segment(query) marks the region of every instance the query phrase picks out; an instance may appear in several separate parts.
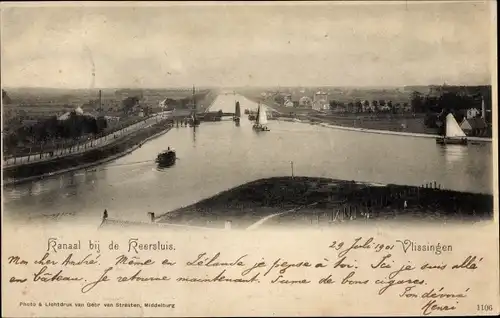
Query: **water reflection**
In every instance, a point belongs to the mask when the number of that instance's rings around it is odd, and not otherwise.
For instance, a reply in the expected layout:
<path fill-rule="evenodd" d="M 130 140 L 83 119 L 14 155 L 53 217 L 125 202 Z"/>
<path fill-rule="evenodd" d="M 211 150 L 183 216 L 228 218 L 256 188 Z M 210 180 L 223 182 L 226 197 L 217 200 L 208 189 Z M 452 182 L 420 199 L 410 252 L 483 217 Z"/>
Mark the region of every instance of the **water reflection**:
<path fill-rule="evenodd" d="M 42 183 L 32 183 L 30 188 L 29 189 L 29 194 L 30 196 L 34 196 L 38 195 L 43 192 L 43 187 Z"/>
<path fill-rule="evenodd" d="M 464 160 L 468 157 L 467 156 L 469 150 L 467 146 L 459 145 L 441 145 L 437 147 L 439 147 L 441 152 L 443 155 L 447 164 L 453 164 Z"/>
<path fill-rule="evenodd" d="M 196 148 L 196 136 L 197 128 L 198 127 L 194 126 L 192 132 L 192 143 L 194 148 Z"/>

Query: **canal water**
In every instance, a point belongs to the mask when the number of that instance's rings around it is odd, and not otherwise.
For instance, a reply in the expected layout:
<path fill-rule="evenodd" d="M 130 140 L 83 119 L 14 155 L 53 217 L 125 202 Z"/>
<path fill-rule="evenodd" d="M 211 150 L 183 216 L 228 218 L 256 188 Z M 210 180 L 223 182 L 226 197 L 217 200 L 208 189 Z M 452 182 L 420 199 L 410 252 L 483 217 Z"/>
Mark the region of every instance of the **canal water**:
<path fill-rule="evenodd" d="M 184 127 L 175 128 L 166 134 L 147 143 L 130 154 L 114 161 L 88 170 L 77 171 L 35 182 L 5 188 L 3 194 L 5 218 L 20 220 L 67 220 L 99 224 L 103 210 L 107 209 L 110 218 L 137 221 L 146 221 L 148 211 L 159 215 L 180 207 L 191 204 L 230 188 L 260 178 L 289 175 L 293 174 L 303 176 L 319 176 L 367 182 L 418 185 L 435 181 L 444 188 L 481 193 L 492 193 L 492 144 L 439 147 L 432 138 L 384 135 L 334 129 L 316 125 L 270 120 L 268 126 L 271 131 L 258 133 L 252 130 L 251 124 L 245 116 L 238 127 L 231 119 L 210 123 L 203 123 L 196 129 Z M 241 109 L 256 109 L 257 105 L 242 95 L 218 95 L 210 110 L 217 111 L 233 112 L 236 99 L 240 101 Z M 175 148 L 179 159 L 174 167 L 158 171 L 154 162 L 157 153 L 169 146 Z"/>

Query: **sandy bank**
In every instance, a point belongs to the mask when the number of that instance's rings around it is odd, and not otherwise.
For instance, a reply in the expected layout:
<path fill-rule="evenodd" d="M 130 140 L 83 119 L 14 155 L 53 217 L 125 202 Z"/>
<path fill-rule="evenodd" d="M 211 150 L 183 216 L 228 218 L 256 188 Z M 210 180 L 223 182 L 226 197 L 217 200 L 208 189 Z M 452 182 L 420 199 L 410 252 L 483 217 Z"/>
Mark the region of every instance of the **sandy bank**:
<path fill-rule="evenodd" d="M 352 127 L 336 125 L 331 123 L 326 119 L 319 118 L 315 117 L 311 117 L 308 119 L 294 119 L 281 117 L 277 120 L 281 120 L 307 124 L 316 124 L 324 127 L 341 130 L 361 132 L 368 133 L 378 134 L 393 135 L 414 137 L 427 138 L 435 138 L 440 136 L 435 134 L 419 133 L 405 132 L 386 130 L 382 130 L 363 128 Z M 471 142 L 477 142 L 492 143 L 492 138 L 474 137 L 467 137 Z"/>

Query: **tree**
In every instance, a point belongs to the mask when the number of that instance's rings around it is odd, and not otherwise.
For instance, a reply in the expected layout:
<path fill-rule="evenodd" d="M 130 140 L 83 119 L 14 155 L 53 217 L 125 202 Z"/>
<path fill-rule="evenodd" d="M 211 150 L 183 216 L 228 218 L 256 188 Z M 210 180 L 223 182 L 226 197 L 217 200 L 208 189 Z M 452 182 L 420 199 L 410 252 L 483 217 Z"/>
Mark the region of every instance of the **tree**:
<path fill-rule="evenodd" d="M 372 103 L 373 106 L 375 111 L 378 111 L 378 101 L 377 100 L 373 100 Z"/>
<path fill-rule="evenodd" d="M 283 105 L 284 103 L 284 97 L 280 95 L 274 97 L 274 101 L 280 105 Z"/>
<path fill-rule="evenodd" d="M 330 109 L 332 110 L 336 108 L 338 104 L 339 103 L 335 100 L 331 100 L 329 101 Z"/>
<path fill-rule="evenodd" d="M 429 128 L 438 128 L 437 122 L 438 118 L 437 115 L 431 113 L 427 113 L 424 119 L 424 125 Z"/>
<path fill-rule="evenodd" d="M 379 105 L 382 107 L 386 105 L 386 101 L 384 100 L 379 100 Z"/>
<path fill-rule="evenodd" d="M 441 109 L 458 110 L 464 110 L 473 107 L 475 103 L 472 96 L 466 95 L 460 95 L 456 93 L 452 92 L 445 92 L 439 96 L 438 101 L 438 105 Z"/>
<path fill-rule="evenodd" d="M 131 112 L 135 106 L 139 104 L 139 98 L 136 96 L 131 96 L 133 97 L 128 97 L 123 100 L 122 103 L 122 110 L 127 114 Z"/>
<path fill-rule="evenodd" d="M 350 112 L 354 112 L 354 108 L 355 106 L 353 102 L 352 101 L 348 103 L 348 111 Z"/>
<path fill-rule="evenodd" d="M 6 91 L 3 88 L 2 91 L 2 102 L 5 104 L 10 104 L 12 102 Z"/>
<path fill-rule="evenodd" d="M 358 100 L 355 103 L 355 108 L 356 112 L 362 112 L 362 102 Z"/>
<path fill-rule="evenodd" d="M 44 129 L 46 130 L 48 137 L 54 139 L 58 137 L 58 130 L 59 122 L 56 116 L 52 116 L 44 122 L 43 123 Z"/>
<path fill-rule="evenodd" d="M 390 100 L 388 101 L 387 102 L 387 106 L 388 106 L 391 113 L 392 113 L 396 112 L 394 110 L 393 102 Z"/>
<path fill-rule="evenodd" d="M 423 111 L 426 112 L 430 112 L 428 111 L 434 112 L 438 112 L 442 111 L 442 108 L 439 107 L 438 102 L 438 98 L 435 96 L 431 96 L 427 95 L 424 99 Z"/>
<path fill-rule="evenodd" d="M 366 99 L 363 103 L 364 109 L 368 109 L 370 105 L 370 102 L 367 100 Z"/>
<path fill-rule="evenodd" d="M 411 95 L 411 104 L 413 112 L 417 113 L 424 112 L 424 99 L 421 93 L 414 91 Z"/>
<path fill-rule="evenodd" d="M 107 121 L 104 116 L 99 116 L 96 120 L 96 124 L 98 133 L 102 132 L 103 130 L 107 128 Z"/>
<path fill-rule="evenodd" d="M 401 104 L 400 103 L 396 103 L 394 106 L 394 113 L 396 113 L 400 112 L 401 106 Z"/>

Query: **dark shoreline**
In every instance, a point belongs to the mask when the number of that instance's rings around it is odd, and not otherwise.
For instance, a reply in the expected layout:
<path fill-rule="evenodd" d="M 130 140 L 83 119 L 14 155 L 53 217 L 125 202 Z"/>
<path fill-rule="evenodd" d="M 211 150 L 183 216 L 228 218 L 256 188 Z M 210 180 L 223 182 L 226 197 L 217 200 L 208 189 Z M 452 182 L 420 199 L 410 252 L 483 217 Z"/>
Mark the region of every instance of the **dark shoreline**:
<path fill-rule="evenodd" d="M 139 147 L 147 141 L 167 132 L 172 128 L 170 119 L 166 119 L 146 129 L 135 132 L 123 138 L 114 143 L 82 153 L 42 162 L 37 162 L 27 165 L 3 169 L 3 185 L 6 186 L 29 182 L 71 171 L 82 169 L 97 165 L 117 158 L 125 155 Z"/>
<path fill-rule="evenodd" d="M 357 219 L 401 219 L 408 217 L 419 219 L 432 219 L 440 222 L 459 219 L 469 221 L 493 218 L 493 196 L 488 194 L 470 193 L 439 189 L 432 187 L 422 187 L 395 185 L 382 185 L 324 178 L 300 177 L 276 177 L 253 181 L 222 192 L 216 195 L 193 204 L 161 215 L 156 218 L 156 222 L 222 228 L 227 220 L 236 228 L 245 228 L 273 214 L 279 214 L 266 221 L 266 225 L 283 225 L 300 222 L 307 224 L 334 224 Z"/>

